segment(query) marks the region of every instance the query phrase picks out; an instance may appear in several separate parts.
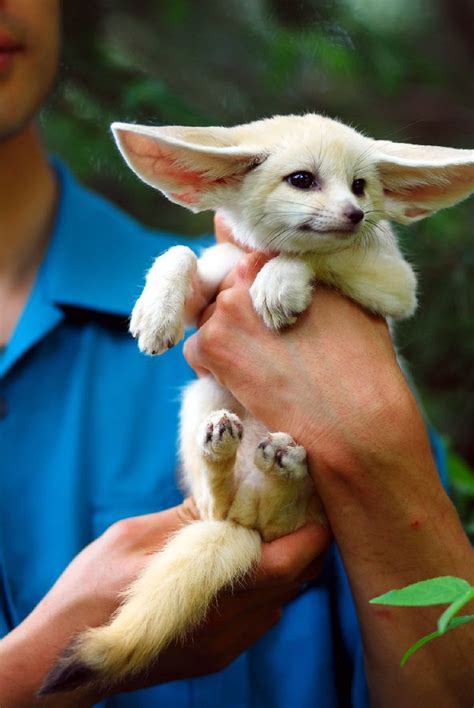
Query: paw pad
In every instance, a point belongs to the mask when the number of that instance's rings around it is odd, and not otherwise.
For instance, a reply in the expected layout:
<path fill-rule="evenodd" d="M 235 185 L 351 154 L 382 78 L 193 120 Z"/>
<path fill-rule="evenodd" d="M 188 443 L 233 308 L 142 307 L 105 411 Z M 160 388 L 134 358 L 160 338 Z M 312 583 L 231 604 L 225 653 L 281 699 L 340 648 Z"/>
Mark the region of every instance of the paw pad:
<path fill-rule="evenodd" d="M 234 455 L 242 439 L 243 433 L 243 427 L 241 422 L 237 415 L 225 410 L 220 410 L 210 415 L 200 432 L 199 436 L 201 449 L 205 455 L 216 460 L 221 459 L 225 459 Z"/>
<path fill-rule="evenodd" d="M 300 480 L 307 476 L 306 452 L 303 446 L 297 445 L 291 437 L 284 433 L 273 433 L 259 443 L 256 450 L 254 460 L 257 467 L 262 471 L 266 473 L 270 473 L 289 480 Z"/>

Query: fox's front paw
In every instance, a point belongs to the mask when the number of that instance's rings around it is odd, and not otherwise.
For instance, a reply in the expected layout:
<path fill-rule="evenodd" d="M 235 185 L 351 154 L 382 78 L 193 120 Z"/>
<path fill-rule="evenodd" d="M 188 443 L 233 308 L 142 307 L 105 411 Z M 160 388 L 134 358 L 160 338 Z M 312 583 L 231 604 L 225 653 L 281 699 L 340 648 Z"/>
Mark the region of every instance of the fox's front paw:
<path fill-rule="evenodd" d="M 130 326 L 130 331 L 134 337 L 138 339 L 139 349 L 146 354 L 157 355 L 172 347 L 184 337 L 184 324 L 180 312 L 166 312 L 166 308 L 154 301 L 150 302 L 142 296 L 137 302 L 133 310 Z"/>
<path fill-rule="evenodd" d="M 130 323 L 130 332 L 137 339 L 140 350 L 145 353 L 153 355 L 162 353 L 180 341 L 184 335 L 184 313 L 186 300 L 191 291 L 192 277 L 196 267 L 196 256 L 189 248 L 182 246 L 175 246 L 157 259 L 148 273 L 145 287 L 133 310 Z"/>
<path fill-rule="evenodd" d="M 251 297 L 256 311 L 263 319 L 266 325 L 272 329 L 280 329 L 292 324 L 296 321 L 298 315 L 307 309 L 311 301 L 313 288 L 313 274 L 309 266 L 302 261 L 284 256 L 279 256 L 268 262 L 258 274 L 250 290 Z"/>
<path fill-rule="evenodd" d="M 227 410 L 223 409 L 214 412 L 209 416 L 201 428 L 198 434 L 198 443 L 204 455 L 214 461 L 222 460 L 230 458 L 235 454 L 242 439 L 243 431 L 243 426 L 238 416 Z"/>
<path fill-rule="evenodd" d="M 306 459 L 306 452 L 304 447 L 297 445 L 291 436 L 285 433 L 271 433 L 259 444 L 256 450 L 254 461 L 257 468 L 266 473 L 271 473 L 277 476 L 285 479 L 297 481 L 304 479 L 308 473 Z"/>
<path fill-rule="evenodd" d="M 392 298 L 386 297 L 383 299 L 384 309 L 384 315 L 392 318 L 396 320 L 401 320 L 409 318 L 414 314 L 417 308 L 417 302 L 416 283 L 413 277 L 413 281 L 407 282 L 406 287 L 402 289 Z"/>

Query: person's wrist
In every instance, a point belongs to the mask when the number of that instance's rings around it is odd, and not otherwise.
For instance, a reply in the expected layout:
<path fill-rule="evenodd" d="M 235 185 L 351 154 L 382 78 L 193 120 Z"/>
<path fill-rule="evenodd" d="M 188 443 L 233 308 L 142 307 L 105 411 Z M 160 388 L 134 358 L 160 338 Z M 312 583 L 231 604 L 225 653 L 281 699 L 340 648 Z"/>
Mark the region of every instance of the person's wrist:
<path fill-rule="evenodd" d="M 0 708 L 12 708 L 42 705 L 60 708 L 89 706 L 101 698 L 96 689 L 87 688 L 76 691 L 70 695 L 61 695 L 38 699 L 37 694 L 47 673 L 51 667 L 59 652 L 72 637 L 66 619 L 45 609 L 40 604 L 34 612 L 0 642 Z"/>
<path fill-rule="evenodd" d="M 367 439 L 350 444 L 345 437 L 342 443 L 335 438 L 326 447 L 321 440 L 307 446 L 309 469 L 318 489 L 336 537 L 352 532 L 341 515 L 341 511 L 354 522 L 370 547 L 375 547 L 380 543 L 388 544 L 395 533 L 401 543 L 413 544 L 415 538 L 418 550 L 430 547 L 433 538 L 439 536 L 444 525 L 459 532 L 461 528 L 456 512 L 443 487 L 431 450 L 425 425 L 414 401 L 409 399 L 400 401 L 372 421 Z M 357 547 L 361 540 L 354 537 L 353 542 Z"/>
<path fill-rule="evenodd" d="M 340 476 L 355 481 L 362 475 L 376 471 L 380 474 L 412 463 L 413 459 L 433 462 L 425 423 L 414 398 L 401 373 L 392 370 L 374 388 L 362 386 L 356 391 L 352 391 L 345 404 L 341 406 L 333 406 L 327 417 L 329 421 L 322 426 L 319 416 L 312 416 L 309 410 L 303 411 L 303 415 L 293 420 L 292 432 L 299 443 L 305 447 L 315 470 L 319 475 L 328 474 L 334 477 Z"/>

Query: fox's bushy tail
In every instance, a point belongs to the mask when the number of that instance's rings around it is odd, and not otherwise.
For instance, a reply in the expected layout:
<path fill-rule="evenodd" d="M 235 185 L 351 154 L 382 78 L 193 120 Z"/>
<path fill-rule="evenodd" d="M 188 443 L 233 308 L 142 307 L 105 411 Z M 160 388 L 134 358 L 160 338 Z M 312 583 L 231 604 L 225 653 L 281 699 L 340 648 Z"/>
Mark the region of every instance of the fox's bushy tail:
<path fill-rule="evenodd" d="M 40 695 L 71 689 L 90 681 L 112 681 L 120 676 L 145 669 L 171 641 L 182 638 L 204 618 L 218 591 L 243 577 L 260 560 L 261 540 L 258 533 L 229 521 L 195 521 L 182 528 L 150 562 L 126 592 L 124 602 L 107 625 L 88 629 L 76 638 L 46 678 L 41 690 Z"/>

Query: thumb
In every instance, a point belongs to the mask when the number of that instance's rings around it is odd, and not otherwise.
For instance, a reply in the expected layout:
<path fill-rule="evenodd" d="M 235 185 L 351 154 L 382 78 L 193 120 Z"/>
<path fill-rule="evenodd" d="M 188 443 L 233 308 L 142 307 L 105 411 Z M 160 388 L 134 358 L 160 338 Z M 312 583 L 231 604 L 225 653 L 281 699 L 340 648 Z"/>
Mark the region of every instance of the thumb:
<path fill-rule="evenodd" d="M 199 519 L 199 513 L 192 497 L 185 499 L 182 503 L 174 507 L 158 512 L 139 516 L 128 520 L 133 523 L 137 536 L 141 536 L 144 543 L 156 550 L 163 546 L 171 536 L 186 524 Z"/>
<path fill-rule="evenodd" d="M 330 545 L 332 535 L 330 529 L 322 523 L 309 523 L 296 531 L 269 543 L 263 543 L 261 561 L 256 580 L 264 584 L 271 584 L 291 581 L 298 577 L 311 562 L 325 553 Z"/>

